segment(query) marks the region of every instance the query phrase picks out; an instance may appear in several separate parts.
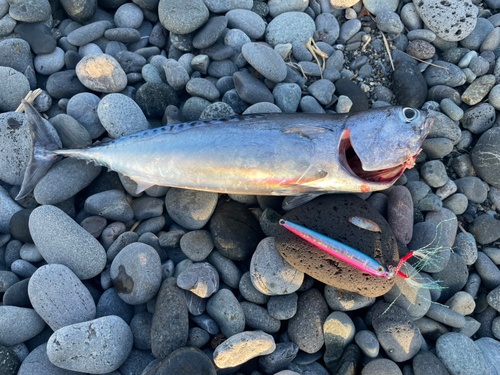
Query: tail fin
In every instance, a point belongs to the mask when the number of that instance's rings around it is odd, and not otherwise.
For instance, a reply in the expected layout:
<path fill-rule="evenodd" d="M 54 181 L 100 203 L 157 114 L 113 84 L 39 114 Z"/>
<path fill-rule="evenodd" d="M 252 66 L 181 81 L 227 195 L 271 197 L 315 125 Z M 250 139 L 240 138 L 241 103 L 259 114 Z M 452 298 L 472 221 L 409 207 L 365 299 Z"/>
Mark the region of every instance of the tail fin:
<path fill-rule="evenodd" d="M 24 106 L 26 116 L 25 120 L 28 124 L 33 143 L 33 151 L 28 164 L 20 191 L 15 199 L 18 200 L 23 198 L 31 192 L 53 164 L 58 160 L 59 156 L 50 151 L 59 149 L 56 139 L 49 132 L 41 116 L 30 103 L 23 99 L 22 103 Z"/>

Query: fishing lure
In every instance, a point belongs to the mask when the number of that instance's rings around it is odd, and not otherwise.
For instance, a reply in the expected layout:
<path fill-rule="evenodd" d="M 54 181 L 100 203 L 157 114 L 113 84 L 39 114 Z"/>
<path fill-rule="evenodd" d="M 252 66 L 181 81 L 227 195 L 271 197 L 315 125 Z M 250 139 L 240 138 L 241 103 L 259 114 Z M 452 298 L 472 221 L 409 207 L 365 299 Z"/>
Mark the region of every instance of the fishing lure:
<path fill-rule="evenodd" d="M 362 229 L 363 229 L 374 232 L 382 232 L 378 224 L 377 224 L 373 221 L 366 218 L 359 217 L 357 216 L 352 216 L 354 217 L 349 217 L 349 222 L 358 227 Z"/>
<path fill-rule="evenodd" d="M 401 259 L 397 267 L 389 266 L 387 269 L 378 262 L 372 258 L 351 247 L 295 223 L 281 219 L 279 224 L 314 245 L 337 258 L 359 269 L 378 277 L 385 277 L 390 280 L 397 275 L 407 279 L 407 276 L 400 271 L 403 263 L 413 256 L 415 252 L 411 252 Z"/>

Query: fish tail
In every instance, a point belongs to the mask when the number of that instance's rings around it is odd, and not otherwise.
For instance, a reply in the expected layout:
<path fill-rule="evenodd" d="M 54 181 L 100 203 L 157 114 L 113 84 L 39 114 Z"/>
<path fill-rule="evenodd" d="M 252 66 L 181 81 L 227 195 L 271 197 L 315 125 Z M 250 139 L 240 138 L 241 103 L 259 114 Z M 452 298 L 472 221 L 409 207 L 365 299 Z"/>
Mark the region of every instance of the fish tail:
<path fill-rule="evenodd" d="M 30 103 L 23 99 L 22 102 L 24 106 L 26 116 L 25 118 L 28 124 L 33 144 L 33 152 L 30 158 L 19 193 L 15 199 L 18 200 L 23 198 L 31 192 L 53 164 L 60 158 L 54 151 L 59 149 L 56 138 L 49 132 L 41 116 L 35 108 Z"/>

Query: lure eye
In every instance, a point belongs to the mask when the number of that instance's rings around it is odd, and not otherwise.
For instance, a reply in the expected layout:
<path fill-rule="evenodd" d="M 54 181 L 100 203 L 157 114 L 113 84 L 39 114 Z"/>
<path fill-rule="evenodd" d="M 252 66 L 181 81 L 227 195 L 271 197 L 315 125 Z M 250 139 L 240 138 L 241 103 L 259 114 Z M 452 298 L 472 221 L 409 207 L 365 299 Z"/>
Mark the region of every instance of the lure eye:
<path fill-rule="evenodd" d="M 383 274 L 385 271 L 383 267 L 381 266 L 380 265 L 377 269 L 377 271 L 379 274 Z"/>
<path fill-rule="evenodd" d="M 403 109 L 403 116 L 407 122 L 410 122 L 414 120 L 418 117 L 418 111 L 412 108 L 406 107 L 404 108 Z"/>

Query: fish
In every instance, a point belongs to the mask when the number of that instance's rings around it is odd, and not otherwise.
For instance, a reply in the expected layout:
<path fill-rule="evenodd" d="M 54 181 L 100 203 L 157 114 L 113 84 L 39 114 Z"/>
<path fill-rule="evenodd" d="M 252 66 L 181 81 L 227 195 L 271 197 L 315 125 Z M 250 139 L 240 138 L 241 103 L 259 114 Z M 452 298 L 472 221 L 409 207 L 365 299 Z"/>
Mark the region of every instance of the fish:
<path fill-rule="evenodd" d="M 381 232 L 381 230 L 380 226 L 373 221 L 369 219 L 361 217 L 354 216 L 348 218 L 348 221 L 352 224 L 362 229 L 363 229 L 374 232 Z"/>
<path fill-rule="evenodd" d="M 423 141 L 429 132 L 434 118 L 425 111 L 407 107 L 389 107 L 345 114 L 282 113 L 245 115 L 183 123 L 150 129 L 86 148 L 78 149 L 60 149 L 38 112 L 27 101 L 23 100 L 28 125 L 33 142 L 33 151 L 27 166 L 17 200 L 29 194 L 53 164 L 63 157 L 72 157 L 93 162 L 129 177 L 137 183 L 137 194 L 154 185 L 158 185 L 218 193 L 258 195 L 298 196 L 297 204 L 301 204 L 321 194 L 344 192 L 369 192 L 387 189 L 401 176 L 405 169 L 413 167 Z"/>

